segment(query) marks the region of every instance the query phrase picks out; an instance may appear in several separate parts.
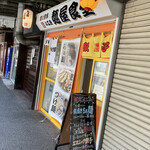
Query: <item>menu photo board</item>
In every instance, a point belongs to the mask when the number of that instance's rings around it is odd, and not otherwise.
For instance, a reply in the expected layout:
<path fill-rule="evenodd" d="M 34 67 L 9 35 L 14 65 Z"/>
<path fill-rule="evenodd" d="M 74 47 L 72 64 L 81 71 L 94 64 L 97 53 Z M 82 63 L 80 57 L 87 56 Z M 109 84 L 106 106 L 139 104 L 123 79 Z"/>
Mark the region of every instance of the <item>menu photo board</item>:
<path fill-rule="evenodd" d="M 76 94 L 71 94 L 71 110 L 70 127 L 71 131 L 70 132 L 70 149 L 73 150 L 95 150 L 95 145 L 96 125 L 96 94 L 88 94 L 78 93 Z"/>

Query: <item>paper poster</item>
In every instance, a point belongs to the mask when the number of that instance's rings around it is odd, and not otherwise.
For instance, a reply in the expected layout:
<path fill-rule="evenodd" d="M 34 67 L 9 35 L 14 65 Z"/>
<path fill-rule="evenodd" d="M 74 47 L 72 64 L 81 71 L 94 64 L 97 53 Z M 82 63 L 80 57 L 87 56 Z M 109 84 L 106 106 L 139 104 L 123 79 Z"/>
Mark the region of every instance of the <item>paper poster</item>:
<path fill-rule="evenodd" d="M 45 37 L 44 44 L 45 46 L 49 46 L 50 44 L 50 42 L 51 38 L 47 37 L 46 39 Z"/>
<path fill-rule="evenodd" d="M 97 100 L 98 100 L 102 101 L 103 99 L 103 93 L 105 84 L 106 74 L 107 67 L 107 63 L 101 62 L 95 62 L 95 65 L 93 75 L 92 83 L 91 88 L 91 92 L 96 94 L 97 96 Z"/>
<path fill-rule="evenodd" d="M 57 46 L 58 38 L 54 38 L 56 39 L 52 39 L 50 47 L 50 63 L 55 63 L 56 50 Z"/>
<path fill-rule="evenodd" d="M 61 123 L 65 114 L 69 99 L 73 83 L 74 75 L 77 61 L 80 44 L 80 38 L 76 38 L 78 39 L 68 40 L 62 40 L 61 51 L 58 67 L 57 72 L 54 89 L 52 97 L 52 99 L 49 110 L 49 115 L 51 116 Z"/>
<path fill-rule="evenodd" d="M 50 41 L 49 50 L 47 58 L 47 62 L 54 64 L 55 62 L 56 50 L 57 46 L 58 38 L 57 38 L 52 39 L 51 37 Z"/>
<path fill-rule="evenodd" d="M 34 58 L 35 54 L 35 48 L 32 48 L 31 57 Z"/>
<path fill-rule="evenodd" d="M 48 45 L 45 46 L 49 46 L 49 49 L 47 57 L 47 62 L 50 62 L 50 54 L 51 50 L 50 52 L 50 47 L 52 39 L 53 38 L 48 38 L 49 40 Z"/>
<path fill-rule="evenodd" d="M 50 111 L 54 113 L 52 114 L 53 113 L 49 113 L 53 115 L 50 115 L 60 122 L 63 118 L 67 107 L 68 102 L 68 98 L 65 94 L 64 96 L 63 93 L 59 91 L 55 90 L 53 96 L 52 101 L 51 105 L 52 103 Z"/>
<path fill-rule="evenodd" d="M 96 84 L 94 87 L 93 92 L 94 93 L 95 93 L 98 100 L 102 101 L 103 93 L 104 86 L 101 86 Z"/>
<path fill-rule="evenodd" d="M 31 52 L 31 53 L 30 65 L 34 64 L 33 63 L 33 59 L 35 55 L 35 48 L 33 48 Z"/>
<path fill-rule="evenodd" d="M 73 80 L 74 76 L 74 72 L 75 71 L 64 68 L 60 68 L 60 69 L 58 73 L 58 81 L 59 85 L 61 88 L 63 90 L 68 93 L 72 92 L 71 91 Z"/>

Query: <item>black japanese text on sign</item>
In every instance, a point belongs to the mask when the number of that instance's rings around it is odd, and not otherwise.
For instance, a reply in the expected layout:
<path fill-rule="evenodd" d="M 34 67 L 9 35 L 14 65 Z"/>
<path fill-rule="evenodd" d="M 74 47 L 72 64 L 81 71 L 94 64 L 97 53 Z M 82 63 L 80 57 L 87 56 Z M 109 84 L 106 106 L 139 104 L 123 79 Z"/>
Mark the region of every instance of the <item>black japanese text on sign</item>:
<path fill-rule="evenodd" d="M 83 9 L 78 2 L 73 1 L 71 5 L 68 8 L 68 5 L 65 5 L 59 9 L 53 10 L 51 17 L 48 12 L 47 14 L 46 14 L 40 17 L 41 25 L 45 28 L 49 26 L 55 25 L 59 25 L 63 23 L 66 23 L 71 21 L 71 19 L 77 21 L 75 20 L 82 19 L 82 17 L 80 13 L 82 13 L 83 17 L 86 18 L 90 16 L 96 15 L 94 11 L 92 10 L 89 12 Z M 48 18 L 50 19 L 45 21 L 43 20 L 48 19 Z M 78 11 L 79 9 L 80 11 L 80 12 Z"/>

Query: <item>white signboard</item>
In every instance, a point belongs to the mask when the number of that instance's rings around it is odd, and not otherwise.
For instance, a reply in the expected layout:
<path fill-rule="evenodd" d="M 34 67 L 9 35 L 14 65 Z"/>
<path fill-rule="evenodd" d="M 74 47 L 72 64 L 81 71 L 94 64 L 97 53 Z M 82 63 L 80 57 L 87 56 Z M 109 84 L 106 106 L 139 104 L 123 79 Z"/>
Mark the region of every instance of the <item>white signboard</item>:
<path fill-rule="evenodd" d="M 6 27 L 10 28 L 14 28 L 15 17 L 14 17 L 0 16 L 0 27 L 6 26 Z"/>
<path fill-rule="evenodd" d="M 80 0 L 70 0 L 47 10 L 43 12 L 38 14 L 37 17 L 36 23 L 39 29 L 43 31 L 44 30 L 46 30 L 60 27 L 73 25 L 74 24 L 82 23 L 83 22 L 90 21 L 101 18 L 107 17 L 112 15 L 108 6 L 106 0 L 101 1 L 101 0 L 99 2 L 97 6 L 94 10 L 89 11 L 89 12 L 80 7 Z"/>
<path fill-rule="evenodd" d="M 50 41 L 49 50 L 48 54 L 47 61 L 48 62 L 52 64 L 56 63 L 55 62 L 55 58 L 57 45 L 58 38 L 52 39 L 51 37 Z"/>

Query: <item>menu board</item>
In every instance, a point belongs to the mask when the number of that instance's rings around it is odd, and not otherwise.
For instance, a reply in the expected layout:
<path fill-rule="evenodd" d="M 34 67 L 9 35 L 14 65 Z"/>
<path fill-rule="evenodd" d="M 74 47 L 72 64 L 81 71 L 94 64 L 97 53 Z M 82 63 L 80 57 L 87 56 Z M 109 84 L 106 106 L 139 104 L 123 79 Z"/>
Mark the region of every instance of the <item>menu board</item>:
<path fill-rule="evenodd" d="M 70 146 L 71 146 L 70 150 L 95 150 L 95 141 L 96 123 L 96 94 L 81 94 L 77 93 L 79 94 L 71 94 L 71 115 L 70 124 L 71 132 L 70 136 L 71 142 Z"/>

